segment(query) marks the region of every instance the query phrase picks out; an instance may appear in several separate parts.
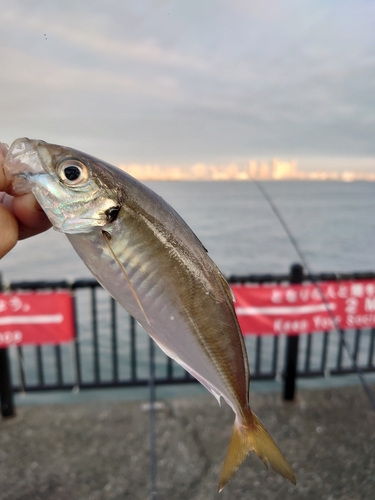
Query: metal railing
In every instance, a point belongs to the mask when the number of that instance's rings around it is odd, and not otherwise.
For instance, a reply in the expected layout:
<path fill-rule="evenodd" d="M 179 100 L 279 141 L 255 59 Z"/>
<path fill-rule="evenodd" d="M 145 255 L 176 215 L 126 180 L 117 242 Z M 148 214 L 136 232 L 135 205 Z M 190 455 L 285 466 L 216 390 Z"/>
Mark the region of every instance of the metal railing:
<path fill-rule="evenodd" d="M 148 386 L 149 382 L 149 351 L 154 353 L 153 363 L 155 367 L 154 384 L 159 385 L 195 383 L 195 379 L 166 355 L 156 346 L 154 350 L 149 350 L 149 338 L 145 331 L 107 294 L 95 280 L 87 280 L 47 282 L 12 282 L 6 288 L 11 291 L 71 289 L 74 296 L 76 337 L 73 343 L 50 346 L 13 346 L 7 349 L 0 349 L 0 394 L 3 414 L 10 410 L 3 406 L 9 406 L 9 383 L 12 392 L 19 392 Z M 335 330 L 293 336 L 277 335 L 246 336 L 245 340 L 249 354 L 252 380 L 285 380 L 284 395 L 287 399 L 293 399 L 295 378 L 347 374 L 356 372 L 344 350 L 338 334 Z M 375 372 L 374 354 L 375 348 L 375 328 L 363 328 L 343 331 L 347 343 L 351 346 L 353 359 L 363 372 Z M 307 279 L 302 273 L 300 266 L 294 265 L 290 274 L 270 275 L 230 276 L 229 283 L 256 283 L 260 284 L 301 282 Z M 328 273 L 314 275 L 314 281 L 338 280 L 375 279 L 375 273 L 370 272 L 340 274 Z M 4 374 L 8 370 L 8 380 Z"/>

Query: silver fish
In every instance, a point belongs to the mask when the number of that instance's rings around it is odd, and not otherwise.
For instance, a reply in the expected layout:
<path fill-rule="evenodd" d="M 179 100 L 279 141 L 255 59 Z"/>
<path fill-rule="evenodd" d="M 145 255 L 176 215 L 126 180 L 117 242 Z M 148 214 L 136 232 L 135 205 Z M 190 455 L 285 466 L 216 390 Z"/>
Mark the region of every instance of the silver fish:
<path fill-rule="evenodd" d="M 250 452 L 255 451 L 264 463 L 295 484 L 295 477 L 286 460 L 249 405 L 249 385 L 250 375 L 246 350 L 234 308 L 230 287 L 200 241 L 180 216 L 158 195 L 122 170 L 76 150 L 36 140 L 17 139 L 10 148 L 4 164 L 13 178 L 14 189 L 20 192 L 32 191 L 55 228 L 66 234 L 78 254 L 99 282 L 145 329 L 165 353 L 181 365 L 210 391 L 218 400 L 222 397 L 235 412 L 235 420 L 231 440 L 219 481 L 218 491 L 222 490 Z"/>

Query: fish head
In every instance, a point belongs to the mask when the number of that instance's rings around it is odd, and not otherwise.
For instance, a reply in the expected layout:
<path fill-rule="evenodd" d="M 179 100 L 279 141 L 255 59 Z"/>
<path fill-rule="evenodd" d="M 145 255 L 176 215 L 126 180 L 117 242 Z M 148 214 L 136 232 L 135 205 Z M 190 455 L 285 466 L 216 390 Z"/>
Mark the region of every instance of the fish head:
<path fill-rule="evenodd" d="M 23 138 L 13 142 L 9 149 L 4 162 L 7 177 L 11 179 L 14 193 L 19 194 L 32 192 L 50 220 L 55 229 L 68 234 L 88 233 L 113 221 L 117 214 L 121 205 L 121 193 L 116 187 L 111 169 L 95 158 L 70 148 L 51 144 L 38 140 Z"/>

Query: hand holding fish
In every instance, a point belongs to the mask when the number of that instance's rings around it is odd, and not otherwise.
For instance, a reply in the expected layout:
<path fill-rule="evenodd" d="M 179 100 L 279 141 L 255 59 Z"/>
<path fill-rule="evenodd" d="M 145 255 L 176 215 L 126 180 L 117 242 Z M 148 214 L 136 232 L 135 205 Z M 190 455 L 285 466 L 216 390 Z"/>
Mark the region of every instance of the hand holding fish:
<path fill-rule="evenodd" d="M 79 255 L 100 283 L 143 327 L 165 353 L 181 365 L 210 391 L 219 401 L 222 397 L 235 413 L 235 420 L 229 448 L 221 473 L 218 490 L 222 490 L 249 453 L 253 451 L 277 472 L 295 484 L 295 477 L 285 458 L 250 407 L 249 398 L 250 373 L 245 345 L 235 311 L 230 287 L 202 244 L 184 220 L 157 194 L 120 169 L 79 151 L 35 140 L 17 139 L 10 148 L 4 162 L 8 174 L 14 179 L 13 186 L 14 193 L 33 193 L 55 228 L 65 234 Z"/>
<path fill-rule="evenodd" d="M 33 195 L 29 193 L 13 197 L 12 180 L 7 176 L 3 166 L 3 161 L 7 153 L 7 148 L 4 144 L 0 143 L 0 226 L 1 230 L 0 247 L 0 258 L 7 254 L 16 244 L 19 239 L 23 239 L 47 230 L 51 225 L 48 219 Z"/>

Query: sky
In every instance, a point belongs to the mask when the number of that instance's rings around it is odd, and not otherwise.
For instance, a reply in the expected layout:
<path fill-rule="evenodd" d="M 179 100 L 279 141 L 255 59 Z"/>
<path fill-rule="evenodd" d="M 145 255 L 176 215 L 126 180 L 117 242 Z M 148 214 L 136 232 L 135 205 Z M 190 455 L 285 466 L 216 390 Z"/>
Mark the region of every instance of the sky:
<path fill-rule="evenodd" d="M 185 166 L 197 163 L 223 164 L 275 158 L 297 160 L 300 168 L 351 169 L 375 169 L 375 2 L 368 0 L 144 0 L 0 0 L 0 141 L 10 143 L 17 138 L 25 136 L 76 148 L 115 164 L 138 163 Z"/>

